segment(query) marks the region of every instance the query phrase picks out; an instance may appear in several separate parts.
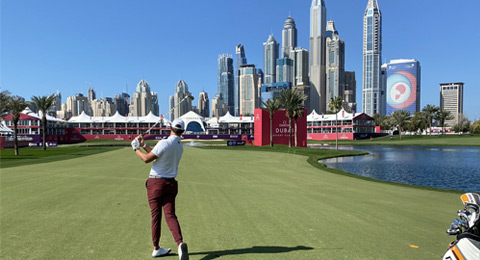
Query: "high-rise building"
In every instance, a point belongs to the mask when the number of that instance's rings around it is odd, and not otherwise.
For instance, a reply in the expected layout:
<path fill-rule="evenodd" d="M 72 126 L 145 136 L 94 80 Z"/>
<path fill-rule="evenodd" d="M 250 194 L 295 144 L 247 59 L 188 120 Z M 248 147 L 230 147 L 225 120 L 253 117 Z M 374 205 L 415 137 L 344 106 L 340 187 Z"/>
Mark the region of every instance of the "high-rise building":
<path fill-rule="evenodd" d="M 230 114 L 234 114 L 235 108 L 235 94 L 234 96 L 235 85 L 233 67 L 233 59 L 231 55 L 221 54 L 218 58 L 218 91 L 222 96 L 228 107 Z"/>
<path fill-rule="evenodd" d="M 279 45 L 276 41 L 272 33 L 264 44 L 263 42 L 264 50 L 264 64 L 265 84 L 270 84 L 276 82 L 276 62 L 278 58 L 279 54 Z"/>
<path fill-rule="evenodd" d="M 68 117 L 77 116 L 84 112 L 87 114 L 91 115 L 89 109 L 90 111 L 89 107 L 88 98 L 84 96 L 80 93 L 79 93 L 74 96 L 71 96 L 67 98 L 67 112 L 65 116 Z"/>
<path fill-rule="evenodd" d="M 57 116 L 57 111 L 61 111 L 62 99 L 62 97 L 60 91 L 56 90 L 58 91 L 54 94 L 55 100 L 54 104 L 48 112 L 49 115 Z"/>
<path fill-rule="evenodd" d="M 265 84 L 261 86 L 261 97 L 259 106 L 263 108 L 265 106 L 262 104 L 270 99 L 274 99 L 278 97 L 283 90 L 291 89 L 292 87 L 292 83 L 290 82 L 277 82 L 275 83 L 269 84 Z"/>
<path fill-rule="evenodd" d="M 459 122 L 460 117 L 463 113 L 463 94 L 464 82 L 460 82 L 456 83 L 440 83 L 440 109 L 449 111 L 454 118 L 445 122 L 447 126 L 453 126 Z"/>
<path fill-rule="evenodd" d="M 356 85 L 355 72 L 345 71 L 345 89 L 343 95 L 343 99 L 348 106 L 349 106 L 352 111 L 356 111 Z"/>
<path fill-rule="evenodd" d="M 400 110 L 408 110 L 412 116 L 416 112 L 420 112 L 421 72 L 420 63 L 413 59 L 407 60 L 399 59 L 397 60 L 391 60 L 389 63 L 382 65 L 382 73 L 385 67 L 386 69 L 386 75 L 381 77 L 384 82 L 386 77 L 386 114 L 389 115 L 395 111 Z"/>
<path fill-rule="evenodd" d="M 208 94 L 204 91 L 203 91 L 199 93 L 198 106 L 197 108 L 199 113 L 198 114 L 205 118 L 208 117 L 209 117 L 210 113 L 209 108 L 209 101 Z"/>
<path fill-rule="evenodd" d="M 235 116 L 239 115 L 239 82 L 240 66 L 242 65 L 246 65 L 247 63 L 244 47 L 242 44 L 238 44 L 236 47 L 237 65 L 236 69 L 235 82 L 234 101 L 235 105 L 235 109 L 234 114 Z"/>
<path fill-rule="evenodd" d="M 159 108 L 158 93 L 156 92 L 151 92 L 152 102 L 152 111 L 151 109 L 152 113 L 156 116 L 159 116 Z"/>
<path fill-rule="evenodd" d="M 258 99 L 258 88 L 257 84 L 258 80 L 255 65 L 240 65 L 239 82 L 239 111 L 240 115 L 254 115 L 254 109 L 258 107 L 259 100 Z"/>
<path fill-rule="evenodd" d="M 132 116 L 145 116 L 149 114 L 152 110 L 152 97 L 150 87 L 148 83 L 143 78 L 137 85 L 136 90 L 131 101 L 133 108 L 130 112 L 131 117 Z"/>
<path fill-rule="evenodd" d="M 294 71 L 293 60 L 289 58 L 278 58 L 276 62 L 276 82 L 289 82 L 293 84 L 294 80 Z"/>
<path fill-rule="evenodd" d="M 281 57 L 284 58 L 293 58 L 291 57 L 291 53 L 297 46 L 297 31 L 294 19 L 293 18 L 289 16 L 286 20 L 282 32 L 282 47 L 281 51 L 282 53 Z"/>
<path fill-rule="evenodd" d="M 91 101 L 92 116 L 99 117 L 106 117 L 111 116 L 115 114 L 117 110 L 112 98 L 108 98 L 95 99 Z"/>
<path fill-rule="evenodd" d="M 335 28 L 335 25 L 333 21 L 328 21 L 326 31 L 326 93 L 327 105 L 331 98 L 339 97 L 343 98 L 344 91 L 345 87 L 345 78 L 344 74 L 345 70 L 345 45 L 344 41 L 340 39 L 338 32 Z"/>
<path fill-rule="evenodd" d="M 130 96 L 128 93 L 124 93 L 115 95 L 113 101 L 116 107 L 119 114 L 123 116 L 127 116 L 129 112 Z"/>
<path fill-rule="evenodd" d="M 188 85 L 182 80 L 178 81 L 175 87 L 175 93 L 172 101 L 172 98 L 170 98 L 170 107 L 173 111 L 173 118 L 170 119 L 173 120 L 180 117 L 184 114 L 192 110 L 192 106 L 191 101 L 190 99 L 183 100 L 188 96 L 192 96 L 188 89 Z"/>
<path fill-rule="evenodd" d="M 386 111 L 384 110 L 386 99 L 384 86 L 380 83 L 381 63 L 382 41 L 382 20 L 380 11 L 377 0 L 369 0 L 364 15 L 363 38 L 363 94 L 362 98 L 363 102 L 363 112 L 371 116 L 378 114 L 385 115 Z"/>
<path fill-rule="evenodd" d="M 293 85 L 296 86 L 309 86 L 309 54 L 308 50 L 298 47 L 293 51 L 292 56 L 294 67 L 294 80 Z"/>
<path fill-rule="evenodd" d="M 310 112 L 314 110 L 319 113 L 323 113 L 326 112 L 326 69 L 325 65 L 326 61 L 325 56 L 325 41 L 326 19 L 326 9 L 324 0 L 312 0 L 312 4 L 310 10 L 310 56 L 309 60 L 310 64 L 310 93 L 309 100 L 310 106 L 307 112 Z"/>
<path fill-rule="evenodd" d="M 228 112 L 228 108 L 224 101 L 222 96 L 218 93 L 217 93 L 215 97 L 212 100 L 211 109 L 211 113 L 212 117 L 219 117 L 223 116 Z"/>

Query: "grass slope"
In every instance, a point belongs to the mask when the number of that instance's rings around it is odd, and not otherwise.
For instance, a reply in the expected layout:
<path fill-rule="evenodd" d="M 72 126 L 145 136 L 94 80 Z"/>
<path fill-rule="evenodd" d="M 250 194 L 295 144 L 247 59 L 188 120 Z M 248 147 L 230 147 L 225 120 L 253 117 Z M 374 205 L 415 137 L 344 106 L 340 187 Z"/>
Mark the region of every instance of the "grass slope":
<path fill-rule="evenodd" d="M 418 136 L 420 135 L 412 136 L 402 136 L 402 140 L 398 135 L 393 136 L 395 137 L 391 141 L 389 136 L 375 138 L 371 140 L 370 139 L 358 140 L 339 140 L 339 145 L 394 145 L 417 146 L 480 146 L 480 135 L 476 134 L 477 135 L 448 135 Z M 310 140 L 307 144 L 324 144 L 335 145 L 335 140 L 331 141 L 314 141 Z"/>
<path fill-rule="evenodd" d="M 192 259 L 316 259 L 433 259 L 441 257 L 450 239 L 444 232 L 461 206 L 458 194 L 426 190 L 369 181 L 319 170 L 309 164 L 306 156 L 264 151 L 214 149 L 201 149 L 186 147 L 180 168 L 177 212 Z M 129 148 L 69 160 L 1 169 L 0 189 L 1 205 L 0 218 L 1 224 L 0 259 L 151 259 L 150 224 L 149 211 L 144 185 L 150 166 L 142 163 Z M 163 226 L 161 245 L 177 250 L 168 228 Z M 161 259 L 179 259 L 175 254 Z M 409 245 L 416 245 L 421 248 L 410 248 Z"/>

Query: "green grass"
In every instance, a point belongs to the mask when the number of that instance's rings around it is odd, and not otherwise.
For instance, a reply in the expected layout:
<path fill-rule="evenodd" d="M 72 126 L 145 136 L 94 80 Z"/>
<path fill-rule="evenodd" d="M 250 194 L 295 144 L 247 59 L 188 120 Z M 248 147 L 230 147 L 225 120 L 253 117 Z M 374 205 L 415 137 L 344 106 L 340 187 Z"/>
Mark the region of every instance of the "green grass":
<path fill-rule="evenodd" d="M 402 136 L 402 140 L 398 135 L 393 136 L 395 137 L 391 141 L 389 136 L 374 138 L 372 140 L 368 139 L 360 140 L 339 140 L 339 145 L 393 145 L 416 146 L 480 146 L 480 135 L 476 134 L 477 135 L 451 135 L 415 136 Z M 315 141 L 309 140 L 307 144 L 324 144 L 335 145 L 335 140 L 331 141 Z"/>
<path fill-rule="evenodd" d="M 192 259 L 308 259 L 439 259 L 443 254 L 447 245 L 453 238 L 446 236 L 445 231 L 461 206 L 458 194 L 369 181 L 329 172 L 313 167 L 301 151 L 291 154 L 252 148 L 228 149 L 201 149 L 186 146 L 180 167 L 177 212 Z M 0 259 L 151 259 L 150 222 L 149 209 L 144 185 L 150 165 L 142 163 L 128 147 L 72 159 L 6 168 L 1 170 L 0 195 L 1 199 L 0 222 Z M 161 246 L 172 248 L 175 254 L 176 246 L 168 229 L 164 224 L 162 231 Z M 176 254 L 161 259 L 179 259 Z M 409 248 L 413 244 L 420 248 Z"/>

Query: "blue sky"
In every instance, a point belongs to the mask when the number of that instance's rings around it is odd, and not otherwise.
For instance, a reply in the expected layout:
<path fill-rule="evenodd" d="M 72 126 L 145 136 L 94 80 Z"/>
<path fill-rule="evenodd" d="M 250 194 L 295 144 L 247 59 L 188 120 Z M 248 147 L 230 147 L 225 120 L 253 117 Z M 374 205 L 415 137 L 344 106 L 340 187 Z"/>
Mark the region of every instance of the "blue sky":
<path fill-rule="evenodd" d="M 152 90 L 159 93 L 160 113 L 168 112 L 168 96 L 173 95 L 176 82 L 182 79 L 188 84 L 190 92 L 197 98 L 200 91 L 205 90 L 212 99 L 217 91 L 217 58 L 219 54 L 234 54 L 236 44 L 244 44 L 248 62 L 263 69 L 263 44 L 271 33 L 281 44 L 281 32 L 285 19 L 290 15 L 295 19 L 298 32 L 298 45 L 309 50 L 309 18 L 310 0 L 253 0 L 235 1 L 231 0 L 177 1 L 144 0 L 140 1 L 102 0 L 1 0 L 0 35 L 0 88 L 29 99 L 34 95 L 46 95 L 61 91 L 64 104 L 67 97 L 80 93 L 87 94 L 88 87 L 94 87 L 98 97 L 111 97 L 127 89 L 131 96 L 138 82 L 143 78 L 150 84 Z M 480 81 L 478 75 L 480 71 L 480 38 L 478 16 L 480 0 L 453 1 L 447 0 L 378 0 L 383 18 L 383 61 L 394 59 L 415 59 L 421 62 L 421 107 L 430 104 L 439 105 L 439 83 L 465 82 L 464 112 L 470 120 L 480 119 Z M 327 8 L 327 20 L 334 20 L 337 29 L 346 46 L 346 70 L 356 71 L 357 89 L 357 102 L 361 108 L 362 74 L 362 49 L 363 15 L 368 0 L 325 0 Z"/>

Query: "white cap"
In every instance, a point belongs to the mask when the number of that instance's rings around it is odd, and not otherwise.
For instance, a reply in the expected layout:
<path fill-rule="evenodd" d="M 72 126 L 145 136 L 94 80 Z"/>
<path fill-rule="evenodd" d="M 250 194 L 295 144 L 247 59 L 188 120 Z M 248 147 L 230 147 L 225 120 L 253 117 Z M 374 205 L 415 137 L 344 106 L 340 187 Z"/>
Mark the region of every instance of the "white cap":
<path fill-rule="evenodd" d="M 185 125 L 183 120 L 178 118 L 179 119 L 176 119 L 172 122 L 171 127 L 177 129 L 181 130 L 185 130 Z"/>

